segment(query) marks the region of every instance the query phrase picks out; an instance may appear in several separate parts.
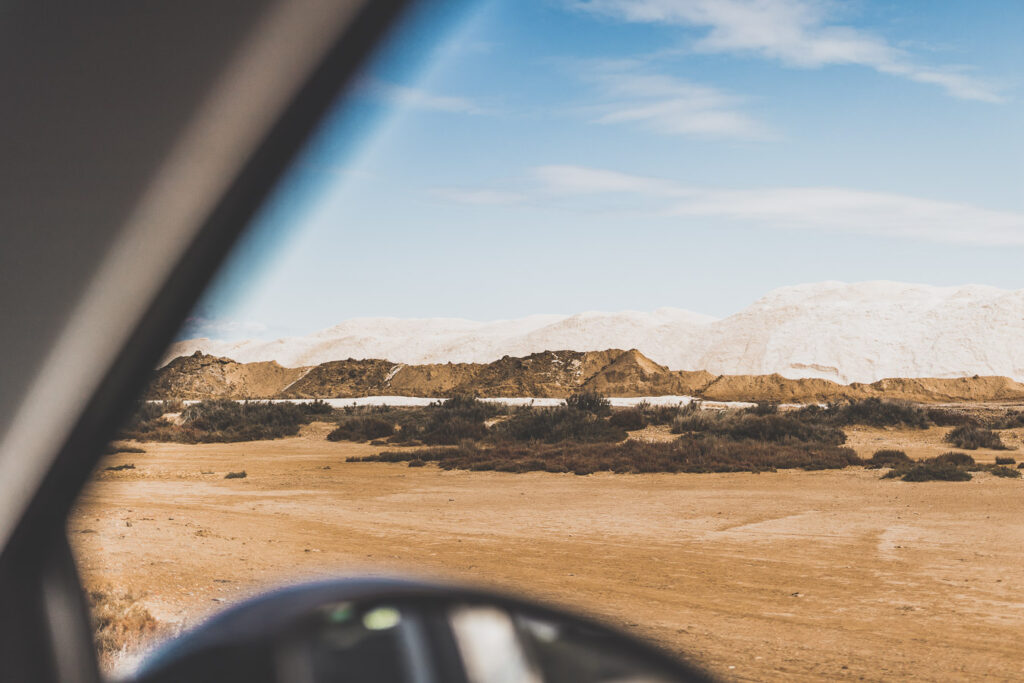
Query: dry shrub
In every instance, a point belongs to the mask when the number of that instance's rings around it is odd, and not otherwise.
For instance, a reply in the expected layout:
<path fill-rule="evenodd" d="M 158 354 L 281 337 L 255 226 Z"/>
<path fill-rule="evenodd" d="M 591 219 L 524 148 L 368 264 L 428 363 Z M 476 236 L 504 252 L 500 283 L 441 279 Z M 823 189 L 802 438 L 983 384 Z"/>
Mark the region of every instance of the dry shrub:
<path fill-rule="evenodd" d="M 280 438 L 297 434 L 301 426 L 321 417 L 329 415 L 334 411 L 329 405 L 319 400 L 307 403 L 252 401 L 240 402 L 226 399 L 204 400 L 181 409 L 181 425 L 172 424 L 162 418 L 166 405 L 144 403 L 123 429 L 120 438 L 129 438 L 141 441 L 164 441 L 186 443 L 217 442 L 232 442 Z"/>
<path fill-rule="evenodd" d="M 504 411 L 505 407 L 492 403 L 484 402 L 471 395 L 456 395 L 445 401 L 439 401 L 425 407 L 405 409 L 397 412 L 394 417 L 399 426 L 399 430 L 387 439 L 393 443 L 421 443 L 431 445 L 454 445 L 466 439 L 480 440 L 488 436 L 486 421 Z"/>
<path fill-rule="evenodd" d="M 138 597 L 129 592 L 115 590 L 109 586 L 105 586 L 88 592 L 88 598 L 94 625 L 94 637 L 97 650 L 101 662 L 107 669 L 120 656 L 139 648 L 156 635 L 160 629 L 160 624 L 139 601 Z"/>
<path fill-rule="evenodd" d="M 905 481 L 915 482 L 934 481 L 969 481 L 973 477 L 969 472 L 987 468 L 978 465 L 970 455 L 958 452 L 948 452 L 919 462 L 908 461 L 892 463 L 892 469 L 882 478 L 900 478 Z"/>
<path fill-rule="evenodd" d="M 599 415 L 600 408 L 589 404 L 587 399 L 576 402 L 587 406 L 587 410 L 569 405 L 548 408 L 522 407 L 513 412 L 510 418 L 496 425 L 490 430 L 489 439 L 496 443 L 540 441 L 550 444 L 568 441 L 579 443 L 616 442 L 625 440 L 628 435 L 625 429 L 614 425 L 607 419 Z"/>
<path fill-rule="evenodd" d="M 980 426 L 979 420 L 971 415 L 960 410 L 941 408 L 931 408 L 926 411 L 927 418 L 936 425 L 941 427 L 970 425 L 968 426 Z"/>
<path fill-rule="evenodd" d="M 395 430 L 395 421 L 372 415 L 355 417 L 346 417 L 339 421 L 338 427 L 327 435 L 327 439 L 331 441 L 351 441 L 360 442 L 381 439 L 391 436 Z"/>
<path fill-rule="evenodd" d="M 995 429 L 1011 429 L 1024 427 L 1024 411 L 1014 410 L 1007 410 L 1001 415 L 986 420 L 986 426 Z"/>
<path fill-rule="evenodd" d="M 999 434 L 987 428 L 968 425 L 962 425 L 954 429 L 945 436 L 944 440 L 959 448 L 970 450 L 975 450 L 979 448 L 984 448 L 998 450 L 1010 450 L 1003 442 Z"/>
<path fill-rule="evenodd" d="M 878 427 L 891 427 L 904 426 L 912 428 L 924 429 L 930 426 L 931 422 L 926 411 L 922 408 L 907 402 L 883 400 L 878 398 L 868 398 L 838 404 L 834 404 L 823 410 L 813 406 L 797 411 L 796 415 L 808 418 L 815 418 L 836 426 L 863 425 Z"/>
<path fill-rule="evenodd" d="M 998 477 L 1009 478 L 1021 478 L 1021 470 L 1001 465 L 987 467 L 987 471 L 993 475 Z"/>
<path fill-rule="evenodd" d="M 962 468 L 949 463 L 927 462 L 918 463 L 905 470 L 894 469 L 884 477 L 889 479 L 894 475 L 899 476 L 903 481 L 914 482 L 937 481 L 969 481 L 973 477 L 969 472 Z"/>
<path fill-rule="evenodd" d="M 1007 456 L 997 456 L 995 459 L 995 465 L 1012 465 L 1016 464 L 1015 458 Z"/>
<path fill-rule="evenodd" d="M 224 479 L 239 479 L 248 477 L 245 470 L 237 472 L 229 472 L 225 475 Z"/>
<path fill-rule="evenodd" d="M 786 444 L 687 436 L 672 442 L 575 443 L 571 442 L 519 444 L 504 443 L 486 447 L 467 442 L 453 448 L 433 448 L 383 452 L 372 456 L 348 459 L 352 461 L 404 462 L 418 460 L 437 463 L 442 469 L 491 470 L 511 472 L 541 471 L 582 474 L 604 471 L 620 473 L 667 473 L 758 472 L 797 467 L 806 470 L 837 469 L 864 463 L 852 449 L 822 444 Z"/>
<path fill-rule="evenodd" d="M 972 456 L 959 452 L 951 451 L 928 459 L 924 462 L 942 465 L 950 465 L 958 467 L 973 467 L 976 463 Z"/>
<path fill-rule="evenodd" d="M 786 413 L 765 412 L 764 407 L 749 410 L 712 412 L 708 411 L 690 413 L 676 418 L 672 424 L 672 433 L 702 433 L 739 441 L 749 440 L 778 443 L 800 442 L 825 444 L 835 446 L 845 443 L 846 437 L 840 428 L 804 417 L 797 411 Z"/>
<path fill-rule="evenodd" d="M 647 425 L 644 414 L 640 408 L 631 408 L 614 412 L 609 419 L 610 425 L 628 431 L 634 431 L 642 429 Z"/>
<path fill-rule="evenodd" d="M 870 459 L 865 462 L 868 469 L 878 469 L 886 467 L 895 467 L 909 465 L 913 462 L 903 451 L 892 449 L 883 449 L 875 452 Z"/>

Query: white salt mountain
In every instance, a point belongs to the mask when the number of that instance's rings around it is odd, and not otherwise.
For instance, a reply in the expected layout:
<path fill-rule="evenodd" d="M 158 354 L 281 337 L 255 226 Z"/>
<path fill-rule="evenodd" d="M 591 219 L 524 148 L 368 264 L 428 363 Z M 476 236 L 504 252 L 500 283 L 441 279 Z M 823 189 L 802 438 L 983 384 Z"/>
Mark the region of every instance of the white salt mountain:
<path fill-rule="evenodd" d="M 986 286 L 938 287 L 890 282 L 843 283 L 827 282 L 777 289 L 737 314 L 719 320 L 679 309 L 660 309 L 654 312 L 586 313 L 566 317 L 548 315 L 485 323 L 454 319 L 423 319 L 365 318 L 351 320 L 310 336 L 264 341 L 223 342 L 203 338 L 179 342 L 170 348 L 167 359 L 200 351 L 244 362 L 271 360 L 292 367 L 350 358 L 380 358 L 400 363 L 489 362 L 506 355 L 521 356 L 540 351 L 569 349 L 580 351 L 636 348 L 651 359 L 674 370 L 706 370 L 715 374 L 779 374 L 788 378 L 824 378 L 842 383 L 871 382 L 890 377 L 957 377 L 977 375 L 1002 375 L 1024 382 L 1024 291 L 1008 291 Z"/>

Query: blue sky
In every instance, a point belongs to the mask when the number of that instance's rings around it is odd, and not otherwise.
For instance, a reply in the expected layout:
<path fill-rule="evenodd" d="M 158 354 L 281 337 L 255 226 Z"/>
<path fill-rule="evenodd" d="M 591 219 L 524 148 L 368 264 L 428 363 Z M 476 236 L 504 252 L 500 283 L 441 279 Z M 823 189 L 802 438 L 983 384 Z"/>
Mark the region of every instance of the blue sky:
<path fill-rule="evenodd" d="M 1015 0 L 977 2 L 776 0 L 494 0 L 426 3 L 404 26 L 325 125 L 265 209 L 181 335 L 234 339 L 308 333 L 357 316 L 508 318 L 534 314 L 678 307 L 724 317 L 776 287 L 813 281 L 886 279 L 942 285 L 980 283 L 1013 289 L 1024 288 L 1024 135 L 1021 131 L 1024 4 Z"/>

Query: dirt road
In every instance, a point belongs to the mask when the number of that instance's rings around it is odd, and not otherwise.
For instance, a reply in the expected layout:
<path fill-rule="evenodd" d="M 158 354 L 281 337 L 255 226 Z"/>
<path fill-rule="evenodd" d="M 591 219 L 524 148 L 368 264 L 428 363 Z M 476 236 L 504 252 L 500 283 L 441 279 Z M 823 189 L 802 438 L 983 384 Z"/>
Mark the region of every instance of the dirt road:
<path fill-rule="evenodd" d="M 87 585 L 109 583 L 138 595 L 158 620 L 183 626 L 266 587 L 306 578 L 369 572 L 433 575 L 493 585 L 579 607 L 687 653 L 726 678 L 738 680 L 1012 680 L 1024 674 L 1024 482 L 977 474 L 972 482 L 915 484 L 879 479 L 879 472 L 853 468 L 842 471 L 683 475 L 563 475 L 543 473 L 445 472 L 434 467 L 410 468 L 403 464 L 343 462 L 347 456 L 377 452 L 373 446 L 325 442 L 322 425 L 312 425 L 299 437 L 274 441 L 208 445 L 142 444 L 147 453 L 114 455 L 105 465 L 133 463 L 137 469 L 99 473 L 68 526 Z M 877 449 L 886 434 L 862 431 L 850 439 L 859 448 Z M 226 472 L 246 470 L 245 479 L 223 479 Z M 941 434 L 928 437 L 941 449 Z"/>

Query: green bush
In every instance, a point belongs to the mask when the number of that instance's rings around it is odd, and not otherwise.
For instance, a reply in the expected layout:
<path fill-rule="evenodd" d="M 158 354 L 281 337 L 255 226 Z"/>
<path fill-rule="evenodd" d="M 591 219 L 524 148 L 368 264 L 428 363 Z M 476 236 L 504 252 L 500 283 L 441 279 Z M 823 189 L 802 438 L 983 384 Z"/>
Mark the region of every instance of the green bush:
<path fill-rule="evenodd" d="M 959 448 L 970 450 L 975 450 L 979 448 L 984 448 L 998 450 L 1010 450 L 1003 443 L 998 433 L 986 428 L 967 425 L 963 425 L 955 428 L 944 437 L 945 441 Z"/>

